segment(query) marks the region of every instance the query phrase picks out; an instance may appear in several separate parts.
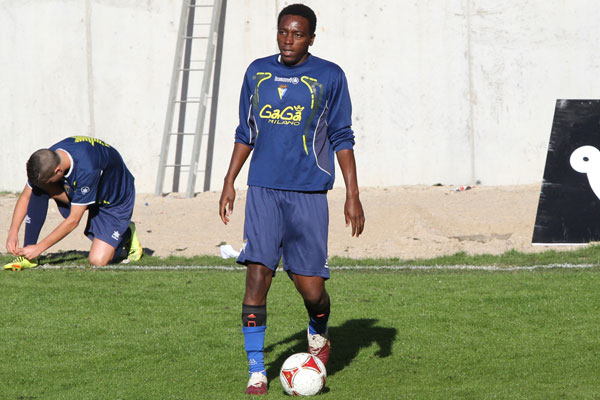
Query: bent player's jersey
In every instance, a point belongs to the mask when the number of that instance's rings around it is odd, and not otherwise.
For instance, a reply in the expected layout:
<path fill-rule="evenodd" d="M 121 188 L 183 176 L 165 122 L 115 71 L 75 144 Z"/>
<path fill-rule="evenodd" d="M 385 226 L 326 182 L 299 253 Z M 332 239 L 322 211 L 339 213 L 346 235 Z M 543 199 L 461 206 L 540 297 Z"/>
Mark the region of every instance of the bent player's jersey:
<path fill-rule="evenodd" d="M 108 144 L 98 139 L 82 136 L 76 136 L 67 138 L 50 147 L 51 150 L 64 150 L 70 156 L 71 166 L 64 178 L 64 188 L 73 205 L 86 205 L 97 204 L 101 206 L 108 206 L 117 205 L 125 201 L 134 192 L 134 177 L 127 168 L 120 154 Z"/>
<path fill-rule="evenodd" d="M 351 103 L 345 75 L 341 68 L 335 64 L 311 55 L 303 63 L 293 66 L 287 66 L 279 61 L 279 54 L 255 60 L 247 69 L 240 96 L 240 122 L 235 135 L 236 142 L 245 144 L 253 148 L 248 178 L 248 185 L 276 189 L 302 191 L 319 191 L 331 189 L 335 178 L 334 152 L 344 149 L 353 149 L 354 136 L 351 126 Z"/>

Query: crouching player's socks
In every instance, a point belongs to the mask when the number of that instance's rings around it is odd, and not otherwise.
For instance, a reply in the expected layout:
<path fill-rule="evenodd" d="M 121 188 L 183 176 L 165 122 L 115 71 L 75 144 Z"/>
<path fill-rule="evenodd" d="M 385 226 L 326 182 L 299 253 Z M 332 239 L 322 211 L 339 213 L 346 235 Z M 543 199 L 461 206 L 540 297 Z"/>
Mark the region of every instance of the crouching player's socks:
<path fill-rule="evenodd" d="M 308 352 L 311 354 L 317 356 L 326 366 L 330 355 L 330 342 L 328 336 L 328 331 L 327 327 L 330 311 L 330 304 L 329 297 L 327 297 L 327 302 L 325 306 L 318 309 L 310 305 L 305 303 L 309 317 L 309 324 L 307 333 L 308 339 Z"/>
<path fill-rule="evenodd" d="M 262 395 L 267 393 L 267 380 L 263 354 L 266 325 L 266 305 L 258 306 L 242 305 L 242 318 L 245 349 L 247 354 L 249 366 L 249 372 L 250 378 L 246 390 L 246 394 L 257 395 Z"/>
<path fill-rule="evenodd" d="M 42 191 L 34 188 L 30 197 L 25 218 L 25 227 L 23 247 L 36 244 L 45 221 L 47 214 L 49 199 L 49 195 Z M 18 256 L 10 262 L 4 265 L 5 270 L 19 271 L 23 269 L 34 268 L 38 265 L 37 259 L 30 260 L 23 256 Z"/>

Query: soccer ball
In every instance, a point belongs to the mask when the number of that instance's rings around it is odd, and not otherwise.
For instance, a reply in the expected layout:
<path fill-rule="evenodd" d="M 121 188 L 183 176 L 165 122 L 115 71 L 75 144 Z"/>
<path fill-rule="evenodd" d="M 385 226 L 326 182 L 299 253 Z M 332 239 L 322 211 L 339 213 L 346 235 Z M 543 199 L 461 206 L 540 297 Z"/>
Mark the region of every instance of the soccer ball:
<path fill-rule="evenodd" d="M 309 396 L 314 395 L 320 392 L 324 386 L 326 379 L 326 370 L 324 364 L 317 357 L 307 353 L 296 353 L 287 358 L 283 364 L 280 373 L 280 379 L 284 390 L 288 395 L 297 396 Z"/>

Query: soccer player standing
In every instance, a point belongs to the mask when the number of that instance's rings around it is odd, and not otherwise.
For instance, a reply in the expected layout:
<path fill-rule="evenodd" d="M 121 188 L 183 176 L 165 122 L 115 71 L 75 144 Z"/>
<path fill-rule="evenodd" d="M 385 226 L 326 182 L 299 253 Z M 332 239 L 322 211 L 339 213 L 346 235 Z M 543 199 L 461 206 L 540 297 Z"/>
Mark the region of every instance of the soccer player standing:
<path fill-rule="evenodd" d="M 33 153 L 27 162 L 27 173 L 28 181 L 15 206 L 6 244 L 7 250 L 17 258 L 3 267 L 7 270 L 19 270 L 37 266 L 37 257 L 44 251 L 62 239 L 77 227 L 85 211 L 89 210 L 85 233 L 92 242 L 89 254 L 89 260 L 92 265 L 103 266 L 115 260 L 118 255 L 116 251 L 124 242 L 128 252 L 127 261 L 136 261 L 141 258 L 143 251 L 136 234 L 135 226 L 131 220 L 135 198 L 134 177 L 127 168 L 117 150 L 101 140 L 83 136 L 77 136 L 64 139 L 47 149 L 41 149 Z M 64 219 L 49 235 L 38 243 L 38 239 L 47 214 L 48 204 L 50 198 L 55 200 Z M 19 248 L 18 233 L 23 220 L 25 224 L 24 247 Z"/>
<path fill-rule="evenodd" d="M 299 3 L 284 7 L 278 17 L 277 39 L 279 54 L 255 60 L 247 69 L 240 96 L 240 123 L 236 131 L 234 148 L 219 203 L 220 217 L 226 225 L 233 210 L 235 196 L 234 182 L 249 154 L 253 151 L 248 177 L 248 187 L 244 229 L 245 246 L 236 262 L 247 266 L 245 291 L 242 308 L 244 342 L 249 364 L 249 381 L 245 393 L 258 395 L 267 393 L 267 381 L 263 353 L 267 317 L 266 298 L 277 267 L 283 257 L 283 266 L 303 299 L 308 313 L 308 351 L 327 363 L 330 351 L 327 324 L 330 312 L 330 299 L 324 283 L 330 277 L 327 261 L 328 209 L 326 192 L 334 186 L 334 152 L 345 180 L 346 196 L 344 211 L 347 226 L 351 225 L 352 235 L 358 237 L 363 231 L 365 218 L 359 196 L 353 147 L 354 137 L 351 127 L 351 104 L 345 74 L 338 65 L 311 55 L 308 50 L 315 40 L 316 16 L 310 8 Z"/>

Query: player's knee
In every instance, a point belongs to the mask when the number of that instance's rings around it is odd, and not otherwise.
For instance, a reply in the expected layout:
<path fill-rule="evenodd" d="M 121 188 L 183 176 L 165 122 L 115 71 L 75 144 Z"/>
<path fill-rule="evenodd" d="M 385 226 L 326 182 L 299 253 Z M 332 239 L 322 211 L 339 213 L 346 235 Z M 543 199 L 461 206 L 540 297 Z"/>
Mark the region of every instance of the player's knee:
<path fill-rule="evenodd" d="M 244 300 L 244 303 L 254 305 L 265 304 L 266 300 L 266 297 L 270 287 L 273 275 L 273 271 L 264 266 L 255 264 L 251 264 L 247 266 Z"/>
<path fill-rule="evenodd" d="M 88 259 L 91 265 L 96 266 L 105 266 L 109 263 L 110 259 L 110 258 L 100 255 L 102 254 L 90 253 Z"/>
<path fill-rule="evenodd" d="M 322 290 L 307 290 L 301 293 L 306 306 L 310 308 L 319 308 L 327 304 L 328 300 L 328 296 L 326 291 Z"/>

